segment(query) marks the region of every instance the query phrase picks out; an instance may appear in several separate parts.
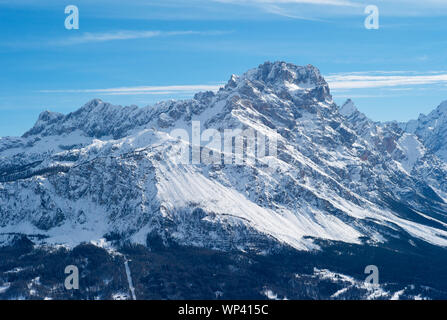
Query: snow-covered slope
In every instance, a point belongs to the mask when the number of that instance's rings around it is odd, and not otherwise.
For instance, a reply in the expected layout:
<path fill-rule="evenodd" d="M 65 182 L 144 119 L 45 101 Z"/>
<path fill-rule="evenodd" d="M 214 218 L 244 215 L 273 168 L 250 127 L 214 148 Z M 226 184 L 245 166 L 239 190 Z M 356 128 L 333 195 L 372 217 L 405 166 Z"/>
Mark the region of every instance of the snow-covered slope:
<path fill-rule="evenodd" d="M 447 176 L 446 164 L 428 150 L 418 136 L 404 131 L 396 124 L 380 124 L 372 122 L 359 112 L 350 100 L 341 109 L 333 102 L 328 85 L 314 66 L 298 66 L 282 62 L 266 63 L 240 76 L 232 76 L 226 86 L 217 92 L 198 93 L 192 100 L 164 102 L 143 108 L 114 106 L 99 100 L 92 100 L 76 112 L 64 115 L 47 111 L 41 114 L 35 126 L 22 137 L 0 139 L 0 233 L 23 233 L 41 242 L 73 245 L 106 237 L 117 237 L 145 244 L 156 235 L 165 241 L 224 250 L 231 249 L 263 251 L 284 243 L 301 250 L 318 249 L 316 238 L 353 243 L 380 243 L 396 237 L 414 237 L 439 246 L 447 246 L 447 206 L 443 199 L 447 189 L 442 178 Z M 201 130 L 251 129 L 277 143 L 277 152 L 243 163 L 184 163 L 181 158 L 182 150 L 190 150 L 192 142 L 178 137 L 173 130 L 184 129 L 190 133 L 194 121 L 200 121 Z M 229 155 L 209 145 L 210 152 L 220 158 Z"/>

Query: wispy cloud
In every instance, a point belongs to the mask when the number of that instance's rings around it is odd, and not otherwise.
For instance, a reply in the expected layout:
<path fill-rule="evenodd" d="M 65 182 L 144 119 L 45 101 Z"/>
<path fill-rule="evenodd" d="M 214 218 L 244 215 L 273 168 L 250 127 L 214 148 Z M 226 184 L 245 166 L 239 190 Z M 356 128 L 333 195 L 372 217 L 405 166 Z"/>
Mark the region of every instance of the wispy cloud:
<path fill-rule="evenodd" d="M 111 41 L 118 41 L 138 39 L 143 39 L 161 37 L 188 36 L 196 35 L 199 36 L 217 36 L 234 33 L 234 30 L 206 30 L 200 31 L 188 30 L 170 31 L 148 30 L 120 30 L 122 31 L 117 31 L 98 33 L 86 32 L 76 36 L 54 39 L 44 39 L 24 41 L 0 42 L 0 46 L 3 46 L 13 48 L 40 48 L 44 45 L 51 46 L 68 46 L 79 45 L 89 43 L 101 43 Z"/>
<path fill-rule="evenodd" d="M 368 72 L 361 72 L 343 73 L 326 75 L 325 78 L 333 91 L 341 92 L 345 92 L 356 89 L 368 89 L 381 88 L 393 91 L 407 91 L 412 90 L 416 87 L 419 88 L 424 85 L 442 85 L 443 87 L 447 85 L 447 72 L 443 71 L 434 71 L 423 73 L 418 73 L 414 71 L 372 71 Z M 40 93 L 96 93 L 106 95 L 163 95 L 192 94 L 201 91 L 216 91 L 225 84 L 221 83 L 219 84 L 178 85 L 158 86 L 146 86 L 124 87 L 96 89 L 39 90 Z"/>
<path fill-rule="evenodd" d="M 231 31 L 193 31 L 189 30 L 181 31 L 174 31 L 140 30 L 121 30 L 123 31 L 118 31 L 102 33 L 93 33 L 87 32 L 80 35 L 51 41 L 50 44 L 55 45 L 75 45 L 96 42 L 103 42 L 121 40 L 143 39 L 147 38 L 180 36 L 191 35 L 219 35 L 231 33 Z"/>
<path fill-rule="evenodd" d="M 198 85 L 182 85 L 160 86 L 148 86 L 126 87 L 111 88 L 99 89 L 79 89 L 57 90 L 40 90 L 39 93 L 95 93 L 105 95 L 166 95 L 170 94 L 174 95 L 181 94 L 192 94 L 201 91 L 217 91 L 224 84 L 210 85 L 204 85 L 200 84 Z"/>
<path fill-rule="evenodd" d="M 300 10 L 304 6 L 310 7 L 319 6 L 321 11 L 321 7 L 332 7 L 347 8 L 347 7 L 356 8 L 362 5 L 349 0 L 213 0 L 214 2 L 226 4 L 249 6 L 257 8 L 267 13 L 280 16 L 295 19 L 320 21 L 313 15 L 306 14 L 304 11 Z"/>
<path fill-rule="evenodd" d="M 439 84 L 443 85 L 447 84 L 447 72 L 432 72 L 420 74 L 416 74 L 413 72 L 406 72 L 401 72 L 389 73 L 380 73 L 374 74 L 374 72 L 358 73 L 350 73 L 338 74 L 326 76 L 326 79 L 332 89 L 339 90 L 378 88 L 386 88 L 390 87 L 430 85 Z"/>
<path fill-rule="evenodd" d="M 213 0 L 216 2 L 227 3 L 250 4 L 302 4 L 321 5 L 344 6 L 357 6 L 360 4 L 347 0 Z"/>
<path fill-rule="evenodd" d="M 322 20 L 310 17 L 306 17 L 302 15 L 298 15 L 285 8 L 272 4 L 266 4 L 261 8 L 265 11 L 272 14 L 278 15 L 284 17 L 295 19 L 305 20 L 314 21 L 320 21 Z"/>

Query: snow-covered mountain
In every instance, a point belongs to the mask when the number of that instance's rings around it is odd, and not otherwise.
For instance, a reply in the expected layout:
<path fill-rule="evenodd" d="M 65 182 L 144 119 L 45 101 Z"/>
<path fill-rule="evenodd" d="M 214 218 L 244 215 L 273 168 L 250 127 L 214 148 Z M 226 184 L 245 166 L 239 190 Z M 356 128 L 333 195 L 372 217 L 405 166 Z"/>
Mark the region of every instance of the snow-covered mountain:
<path fill-rule="evenodd" d="M 115 106 L 97 99 L 91 101 L 75 112 L 66 115 L 46 111 L 41 114 L 34 127 L 21 137 L 0 138 L 0 233 L 6 242 L 12 233 L 24 234 L 38 243 L 75 245 L 104 238 L 117 238 L 151 246 L 151 239 L 161 237 L 162 241 L 222 250 L 251 250 L 259 252 L 285 245 L 301 250 L 319 249 L 318 240 L 325 240 L 356 244 L 380 245 L 397 238 L 417 239 L 441 247 L 447 247 L 447 187 L 446 183 L 447 171 L 443 149 L 446 141 L 445 104 L 428 116 L 406 125 L 375 123 L 359 112 L 350 100 L 340 108 L 333 102 L 328 84 L 314 66 L 298 66 L 283 62 L 267 63 L 238 76 L 233 75 L 226 85 L 217 92 L 201 92 L 190 100 L 164 102 L 143 108 Z M 277 152 L 243 163 L 183 163 L 180 158 L 182 150 L 195 150 L 191 142 L 172 133 L 181 128 L 190 133 L 194 121 L 199 121 L 202 130 L 251 129 L 277 143 Z M 209 144 L 206 152 L 220 158 L 229 155 Z"/>
<path fill-rule="evenodd" d="M 447 147 L 445 142 L 447 138 L 447 101 L 443 101 L 437 108 L 427 115 L 421 114 L 417 120 L 412 120 L 406 123 L 400 124 L 404 130 L 414 134 L 424 143 L 431 152 L 435 154 L 444 161 L 447 161 Z"/>

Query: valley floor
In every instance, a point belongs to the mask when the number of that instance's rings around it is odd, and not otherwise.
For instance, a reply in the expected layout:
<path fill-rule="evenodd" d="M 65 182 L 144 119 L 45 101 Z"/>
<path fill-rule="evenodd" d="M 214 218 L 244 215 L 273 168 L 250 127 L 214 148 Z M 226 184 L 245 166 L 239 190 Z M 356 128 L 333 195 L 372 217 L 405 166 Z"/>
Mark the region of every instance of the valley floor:
<path fill-rule="evenodd" d="M 349 245 L 341 243 L 319 243 L 324 250 L 313 252 L 301 252 L 285 248 L 271 254 L 265 255 L 237 252 L 222 252 L 205 249 L 172 245 L 168 247 L 160 246 L 150 248 L 139 245 L 122 245 L 116 251 L 89 244 L 83 244 L 73 248 L 35 246 L 26 236 L 17 236 L 10 246 L 0 248 L 0 299 L 133 299 L 225 299 L 438 299 L 447 299 L 447 274 L 444 268 L 447 262 L 447 251 L 422 243 L 413 243 L 413 249 L 410 254 L 405 241 L 396 242 L 382 248 L 363 245 Z M 66 265 L 76 265 L 79 269 L 79 290 L 67 290 L 63 284 L 67 276 L 64 272 Z M 379 285 L 373 285 L 365 282 L 364 268 L 368 265 L 376 265 L 380 272 Z"/>

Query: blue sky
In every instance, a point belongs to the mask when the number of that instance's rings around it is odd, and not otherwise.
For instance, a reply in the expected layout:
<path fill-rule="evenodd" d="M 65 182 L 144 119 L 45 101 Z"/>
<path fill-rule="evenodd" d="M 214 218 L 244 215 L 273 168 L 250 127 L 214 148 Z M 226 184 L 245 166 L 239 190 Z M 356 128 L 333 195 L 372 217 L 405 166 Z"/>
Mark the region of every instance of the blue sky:
<path fill-rule="evenodd" d="M 266 61 L 282 60 L 300 65 L 313 64 L 319 68 L 330 84 L 335 101 L 342 104 L 347 98 L 353 98 L 360 110 L 375 120 L 408 120 L 433 109 L 442 101 L 447 99 L 447 1 L 439 0 L 375 0 L 228 0 L 94 1 L 0 0 L 0 136 L 21 135 L 32 126 L 41 111 L 48 110 L 66 113 L 77 109 L 93 97 L 116 104 L 145 106 L 160 100 L 189 98 L 197 91 L 216 88 L 227 81 L 233 73 L 239 74 Z M 368 31 L 364 26 L 366 5 L 376 5 L 380 11 L 380 29 Z M 67 5 L 76 5 L 79 9 L 79 30 L 67 30 L 64 26 L 66 15 L 63 11 Z"/>

